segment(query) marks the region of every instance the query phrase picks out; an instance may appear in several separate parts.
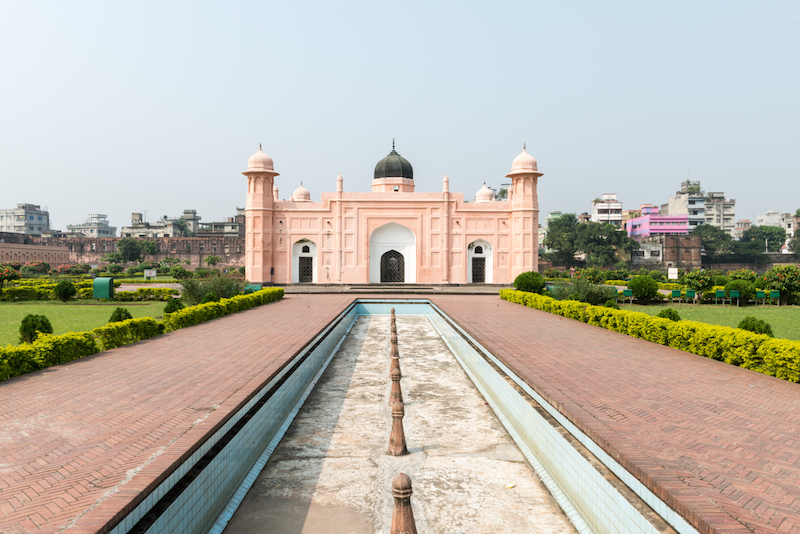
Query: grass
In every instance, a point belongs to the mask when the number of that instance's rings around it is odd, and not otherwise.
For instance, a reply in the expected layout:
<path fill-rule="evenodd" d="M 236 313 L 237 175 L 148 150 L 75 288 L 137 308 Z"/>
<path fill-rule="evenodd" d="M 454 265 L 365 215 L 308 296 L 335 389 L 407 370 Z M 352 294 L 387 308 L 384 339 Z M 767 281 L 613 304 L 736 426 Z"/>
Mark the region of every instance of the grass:
<path fill-rule="evenodd" d="M 44 302 L 0 303 L 0 347 L 9 344 L 15 345 L 19 343 L 19 327 L 22 320 L 28 314 L 45 315 L 50 321 L 56 334 L 85 331 L 107 324 L 109 318 L 116 307 L 125 307 L 134 318 L 147 317 L 159 318 L 163 313 L 166 302 L 108 302 L 85 301 L 73 303 L 63 303 L 56 301 L 46 301 Z"/>
<path fill-rule="evenodd" d="M 645 306 L 637 305 L 621 305 L 621 309 L 628 309 L 654 315 L 666 308 L 673 308 L 678 312 L 682 320 L 689 320 L 718 325 L 736 327 L 743 318 L 749 315 L 765 321 L 771 325 L 776 338 L 782 338 L 800 340 L 800 306 L 745 306 L 747 307 L 704 305 L 678 305 L 662 304 Z"/>

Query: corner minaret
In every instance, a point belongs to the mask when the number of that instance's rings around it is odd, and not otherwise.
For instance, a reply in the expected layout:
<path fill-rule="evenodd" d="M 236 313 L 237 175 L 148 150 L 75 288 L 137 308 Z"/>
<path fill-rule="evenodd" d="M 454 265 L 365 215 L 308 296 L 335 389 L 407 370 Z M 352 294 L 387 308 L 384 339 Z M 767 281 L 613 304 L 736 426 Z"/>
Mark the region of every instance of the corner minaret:
<path fill-rule="evenodd" d="M 512 279 L 523 272 L 531 271 L 538 272 L 538 214 L 539 210 L 537 190 L 538 178 L 544 174 L 538 171 L 538 165 L 536 159 L 527 153 L 525 144 L 522 151 L 512 162 L 512 170 L 505 176 L 512 179 L 510 194 L 512 207 L 511 220 L 511 233 Z"/>
<path fill-rule="evenodd" d="M 258 151 L 249 158 L 247 168 L 243 173 L 248 178 L 248 186 L 245 212 L 246 218 L 246 257 L 245 264 L 247 279 L 254 283 L 268 283 L 272 281 L 270 272 L 273 266 L 273 237 L 274 177 L 279 175 L 274 169 L 273 160 L 263 152 L 260 145 Z"/>

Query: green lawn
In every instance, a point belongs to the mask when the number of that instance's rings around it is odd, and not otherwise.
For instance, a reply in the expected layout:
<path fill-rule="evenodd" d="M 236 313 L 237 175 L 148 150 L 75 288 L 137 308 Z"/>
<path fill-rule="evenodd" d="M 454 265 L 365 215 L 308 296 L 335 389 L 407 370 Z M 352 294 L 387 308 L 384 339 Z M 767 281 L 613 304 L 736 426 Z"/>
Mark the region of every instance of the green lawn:
<path fill-rule="evenodd" d="M 19 343 L 19 327 L 22 320 L 28 314 L 45 315 L 50 321 L 56 334 L 85 331 L 107 324 L 109 318 L 116 307 L 125 307 L 134 318 L 145 317 L 159 318 L 163 313 L 166 302 L 134 302 L 100 303 L 91 301 L 75 303 L 63 303 L 55 301 L 45 302 L 0 303 L 0 347 L 9 344 L 15 345 Z"/>
<path fill-rule="evenodd" d="M 654 315 L 666 308 L 672 308 L 677 311 L 682 319 L 732 327 L 737 327 L 739 322 L 746 316 L 750 315 L 763 320 L 770 324 L 776 337 L 800 340 L 800 306 L 749 306 L 745 307 L 705 305 L 673 305 L 663 304 L 646 306 L 636 305 L 621 305 L 621 309 L 628 309 Z"/>

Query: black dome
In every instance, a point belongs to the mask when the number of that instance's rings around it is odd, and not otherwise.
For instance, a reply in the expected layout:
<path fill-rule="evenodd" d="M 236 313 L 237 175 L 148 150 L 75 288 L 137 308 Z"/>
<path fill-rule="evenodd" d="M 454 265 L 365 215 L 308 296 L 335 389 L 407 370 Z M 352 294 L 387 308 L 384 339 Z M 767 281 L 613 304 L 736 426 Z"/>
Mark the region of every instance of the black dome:
<path fill-rule="evenodd" d="M 374 179 L 393 178 L 399 177 L 413 179 L 413 169 L 409 161 L 399 155 L 394 148 L 389 155 L 378 162 L 375 168 L 374 175 Z"/>

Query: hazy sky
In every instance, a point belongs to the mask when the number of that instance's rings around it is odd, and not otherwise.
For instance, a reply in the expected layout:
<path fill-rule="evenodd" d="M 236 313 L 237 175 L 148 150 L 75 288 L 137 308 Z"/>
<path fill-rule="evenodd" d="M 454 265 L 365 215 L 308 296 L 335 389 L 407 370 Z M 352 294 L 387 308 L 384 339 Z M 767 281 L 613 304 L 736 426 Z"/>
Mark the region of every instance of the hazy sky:
<path fill-rule="evenodd" d="M 220 220 L 245 204 L 245 163 L 261 142 L 275 162 L 281 198 L 288 198 L 301 180 L 318 202 L 320 191 L 334 191 L 336 173 L 343 173 L 345 191 L 368 191 L 374 167 L 397 139 L 397 150 L 413 164 L 417 191 L 440 191 L 443 174 L 449 173 L 451 190 L 471 198 L 483 182 L 498 187 L 525 142 L 540 164 L 540 211 L 589 211 L 592 198 L 615 191 L 626 209 L 667 200 L 688 176 L 737 200 L 736 217 L 752 219 L 770 209 L 792 212 L 800 206 L 800 1 L 768 2 L 374 2 L 2 2 L 0 12 L 0 208 L 26 202 L 49 207 L 53 228 L 64 230 L 92 213 L 106 213 L 114 226 L 129 225 L 131 212 L 148 212 L 148 221 L 195 208 L 205 221 Z"/>

